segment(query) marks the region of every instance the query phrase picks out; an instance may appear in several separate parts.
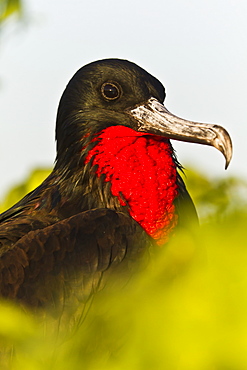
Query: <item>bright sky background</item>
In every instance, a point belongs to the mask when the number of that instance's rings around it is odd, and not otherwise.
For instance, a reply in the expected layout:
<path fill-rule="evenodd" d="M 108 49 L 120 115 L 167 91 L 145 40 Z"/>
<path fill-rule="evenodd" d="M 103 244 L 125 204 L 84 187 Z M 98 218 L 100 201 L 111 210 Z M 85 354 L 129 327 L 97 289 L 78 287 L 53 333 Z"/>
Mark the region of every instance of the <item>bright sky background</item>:
<path fill-rule="evenodd" d="M 24 5 L 24 17 L 21 25 L 11 24 L 7 25 L 0 36 L 0 199 L 9 187 L 24 179 L 32 168 L 39 166 L 52 166 L 55 156 L 55 141 L 54 137 L 56 110 L 62 92 L 72 75 L 84 64 L 99 59 L 113 57 L 127 59 L 138 64 L 156 77 L 165 85 L 167 96 L 165 105 L 172 113 L 187 119 L 223 125 L 231 134 L 234 146 L 234 155 L 228 171 L 223 170 L 225 163 L 222 154 L 214 148 L 195 144 L 173 142 L 180 161 L 183 165 L 193 165 L 200 170 L 213 176 L 222 176 L 237 175 L 247 178 L 247 87 L 247 0 L 241 0 L 97 0 L 55 0 L 51 1 L 33 0 L 25 0 Z"/>

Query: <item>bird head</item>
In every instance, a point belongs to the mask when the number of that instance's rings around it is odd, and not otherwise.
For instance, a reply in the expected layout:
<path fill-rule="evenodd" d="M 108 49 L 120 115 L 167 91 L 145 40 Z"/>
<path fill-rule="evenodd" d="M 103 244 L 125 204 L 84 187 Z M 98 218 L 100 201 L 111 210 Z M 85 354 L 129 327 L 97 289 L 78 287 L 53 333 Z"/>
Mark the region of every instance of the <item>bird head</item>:
<path fill-rule="evenodd" d="M 81 147 L 90 142 L 95 134 L 110 126 L 126 126 L 138 132 L 143 132 L 181 141 L 197 143 L 213 146 L 222 152 L 226 161 L 226 169 L 230 162 L 232 154 L 232 146 L 231 139 L 227 131 L 219 125 L 194 122 L 177 117 L 168 111 L 163 104 L 165 97 L 165 90 L 163 86 L 157 79 L 135 64 L 126 60 L 114 59 L 105 59 L 88 64 L 77 71 L 68 84 L 61 98 L 58 110 L 56 128 L 57 152 L 57 162 L 61 161 L 66 164 L 67 159 L 77 155 Z"/>

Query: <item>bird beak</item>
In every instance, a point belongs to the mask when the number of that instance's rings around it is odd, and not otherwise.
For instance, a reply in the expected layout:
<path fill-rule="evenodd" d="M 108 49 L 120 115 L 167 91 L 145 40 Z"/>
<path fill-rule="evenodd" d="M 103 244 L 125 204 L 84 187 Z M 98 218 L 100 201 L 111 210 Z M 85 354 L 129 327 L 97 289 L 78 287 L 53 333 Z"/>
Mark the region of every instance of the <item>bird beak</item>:
<path fill-rule="evenodd" d="M 193 122 L 178 117 L 172 114 L 155 98 L 150 98 L 146 103 L 130 110 L 128 113 L 138 121 L 138 131 L 143 131 L 159 135 L 163 135 L 168 138 L 181 141 L 197 143 L 214 146 L 217 149 L 222 152 L 226 160 L 225 169 L 228 167 L 232 156 L 232 142 L 229 134 L 224 128 L 218 125 Z"/>

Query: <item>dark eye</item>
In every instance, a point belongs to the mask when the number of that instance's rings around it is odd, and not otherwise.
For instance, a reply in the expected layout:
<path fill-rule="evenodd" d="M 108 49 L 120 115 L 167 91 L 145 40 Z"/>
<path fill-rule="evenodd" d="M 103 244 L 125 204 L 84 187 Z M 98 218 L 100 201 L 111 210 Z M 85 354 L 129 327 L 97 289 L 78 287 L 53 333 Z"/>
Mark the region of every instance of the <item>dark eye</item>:
<path fill-rule="evenodd" d="M 116 84 L 108 82 L 102 85 L 101 90 L 103 97 L 108 100 L 116 100 L 120 95 L 120 91 L 119 87 Z"/>

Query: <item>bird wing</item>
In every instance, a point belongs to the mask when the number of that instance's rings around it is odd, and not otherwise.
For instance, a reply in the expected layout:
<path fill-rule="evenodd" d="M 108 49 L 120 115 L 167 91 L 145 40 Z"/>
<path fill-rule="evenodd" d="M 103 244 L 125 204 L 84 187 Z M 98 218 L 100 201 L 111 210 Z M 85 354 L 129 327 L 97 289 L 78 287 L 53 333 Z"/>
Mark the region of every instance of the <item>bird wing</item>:
<path fill-rule="evenodd" d="M 140 259 L 150 242 L 148 236 L 136 222 L 122 213 L 107 209 L 94 209 L 73 216 L 41 229 L 30 231 L 16 242 L 0 248 L 0 295 L 9 298 L 14 298 L 33 306 L 55 305 L 69 296 L 75 294 L 78 301 L 86 301 L 90 295 L 98 289 L 102 279 L 103 274 L 108 272 L 108 270 L 117 268 L 124 261 L 124 268 L 128 270 L 132 260 Z"/>

